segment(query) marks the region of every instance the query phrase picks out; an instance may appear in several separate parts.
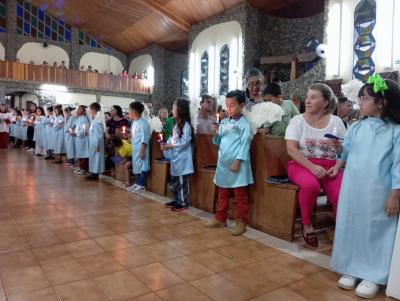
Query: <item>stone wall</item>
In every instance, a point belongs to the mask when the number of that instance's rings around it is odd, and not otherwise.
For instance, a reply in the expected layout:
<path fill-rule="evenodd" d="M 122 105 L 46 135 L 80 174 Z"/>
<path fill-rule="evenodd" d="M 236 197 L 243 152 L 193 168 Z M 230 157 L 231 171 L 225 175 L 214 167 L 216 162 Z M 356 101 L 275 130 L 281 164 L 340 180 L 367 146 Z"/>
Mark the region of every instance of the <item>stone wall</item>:
<path fill-rule="evenodd" d="M 128 68 L 133 59 L 141 55 L 147 54 L 152 57 L 154 72 L 154 85 L 152 95 L 152 101 L 154 109 L 154 112 L 163 107 L 170 108 L 174 100 L 181 96 L 181 74 L 188 66 L 188 55 L 176 53 L 165 49 L 155 44 L 153 44 L 128 56 L 127 63 Z"/>

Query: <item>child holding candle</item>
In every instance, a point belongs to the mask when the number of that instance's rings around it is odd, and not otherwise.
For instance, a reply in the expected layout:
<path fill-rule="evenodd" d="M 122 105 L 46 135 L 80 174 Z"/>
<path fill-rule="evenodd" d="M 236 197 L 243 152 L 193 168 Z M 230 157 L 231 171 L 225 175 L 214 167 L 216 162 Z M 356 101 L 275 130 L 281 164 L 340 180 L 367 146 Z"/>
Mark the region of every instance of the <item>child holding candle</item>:
<path fill-rule="evenodd" d="M 45 132 L 45 123 L 46 117 L 44 111 L 42 107 L 38 107 L 36 110 L 36 116 L 34 133 L 35 149 L 35 156 L 40 156 L 45 155 L 45 145 L 46 141 Z"/>
<path fill-rule="evenodd" d="M 141 117 L 144 110 L 144 105 L 140 102 L 132 102 L 129 106 L 129 114 L 132 121 L 131 129 L 132 145 L 132 164 L 133 174 L 135 174 L 135 184 L 127 189 L 128 191 L 137 193 L 140 192 L 145 191 L 147 172 L 150 170 L 149 155 L 150 129 L 149 123 Z"/>
<path fill-rule="evenodd" d="M 67 163 L 63 166 L 67 168 L 72 167 L 73 167 L 75 162 L 75 144 L 74 137 L 71 135 L 75 127 L 76 119 L 76 111 L 71 111 L 74 109 L 72 108 L 65 108 L 64 111 L 66 122 L 64 129 L 64 139 L 67 161 Z"/>
<path fill-rule="evenodd" d="M 105 160 L 104 137 L 104 133 L 106 126 L 105 122 L 104 115 L 101 111 L 100 103 L 95 102 L 90 105 L 90 109 L 92 120 L 90 126 L 88 135 L 89 139 L 89 167 L 90 175 L 86 177 L 86 180 L 98 180 L 100 173 L 104 172 L 105 166 Z"/>
<path fill-rule="evenodd" d="M 89 120 L 86 114 L 86 106 L 80 105 L 77 110 L 77 118 L 76 122 L 75 127 L 72 131 L 71 135 L 74 137 L 75 143 L 75 155 L 78 160 L 79 158 L 79 168 L 75 172 L 78 174 L 83 174 L 88 171 L 89 157 L 88 131 L 89 127 Z"/>
<path fill-rule="evenodd" d="M 164 157 L 170 160 L 170 168 L 171 180 L 173 188 L 173 192 L 174 200 L 166 204 L 166 207 L 171 208 L 172 211 L 181 211 L 186 210 L 189 206 L 188 193 L 189 195 L 189 177 L 193 172 L 193 148 L 192 150 L 193 138 L 192 136 L 193 130 L 191 126 L 189 103 L 186 99 L 180 99 L 174 102 L 172 110 L 174 119 L 174 125 L 172 135 L 165 144 L 161 143 L 161 148 L 164 152 Z"/>
<path fill-rule="evenodd" d="M 53 127 L 54 149 L 54 153 L 55 155 L 59 155 L 59 160 L 58 160 L 53 163 L 59 164 L 63 163 L 62 158 L 62 157 L 65 153 L 64 131 L 64 117 L 62 107 L 62 105 L 56 105 L 54 108 L 54 112 L 56 117 L 54 123 Z"/>
<path fill-rule="evenodd" d="M 47 152 L 47 156 L 43 159 L 48 160 L 53 160 L 54 158 L 54 152 L 53 154 L 54 147 L 53 130 L 53 126 L 55 119 L 55 118 L 52 105 L 51 107 L 47 107 L 47 115 L 48 115 L 45 121 L 45 134 L 46 140 L 45 138 L 46 143 L 45 144 Z"/>
<path fill-rule="evenodd" d="M 236 224 L 231 234 L 237 236 L 242 235 L 246 230 L 246 225 L 248 222 L 248 185 L 252 184 L 253 180 L 250 159 L 250 146 L 252 135 L 250 125 L 241 112 L 245 105 L 246 99 L 245 93 L 239 90 L 235 90 L 228 93 L 226 97 L 226 104 L 229 117 L 224 119 L 220 124 L 215 125 L 215 133 L 212 139 L 213 144 L 219 145 L 218 162 L 214 181 L 218 188 L 218 207 L 214 219 L 204 226 L 210 228 L 214 228 L 226 226 L 227 213 L 230 195 L 233 193 L 237 202 L 236 211 Z"/>

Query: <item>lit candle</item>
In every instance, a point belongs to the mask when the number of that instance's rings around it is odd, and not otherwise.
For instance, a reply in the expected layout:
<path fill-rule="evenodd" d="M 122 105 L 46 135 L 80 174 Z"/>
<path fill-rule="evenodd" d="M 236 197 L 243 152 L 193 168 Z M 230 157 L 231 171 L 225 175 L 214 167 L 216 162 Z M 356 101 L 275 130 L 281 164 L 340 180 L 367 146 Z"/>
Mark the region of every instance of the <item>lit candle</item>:
<path fill-rule="evenodd" d="M 86 133 L 86 126 L 84 124 L 83 127 L 84 133 Z"/>
<path fill-rule="evenodd" d="M 161 141 L 163 141 L 163 136 L 161 132 L 159 135 Z"/>
<path fill-rule="evenodd" d="M 125 134 L 126 132 L 126 127 L 124 126 L 122 126 L 122 133 Z"/>
<path fill-rule="evenodd" d="M 219 125 L 220 121 L 220 115 L 218 112 L 216 115 L 217 122 Z"/>
<path fill-rule="evenodd" d="M 69 128 L 69 131 L 72 135 L 73 132 L 71 128 Z"/>

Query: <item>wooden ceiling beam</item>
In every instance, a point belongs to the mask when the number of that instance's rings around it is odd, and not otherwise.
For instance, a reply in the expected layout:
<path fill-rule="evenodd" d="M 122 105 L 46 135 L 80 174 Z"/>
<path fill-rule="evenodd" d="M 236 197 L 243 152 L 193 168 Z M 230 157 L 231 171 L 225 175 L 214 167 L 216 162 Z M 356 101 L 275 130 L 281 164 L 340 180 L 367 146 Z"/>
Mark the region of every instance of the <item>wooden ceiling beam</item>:
<path fill-rule="evenodd" d="M 175 25 L 186 32 L 189 32 L 191 28 L 191 25 L 182 19 L 172 12 L 168 10 L 158 3 L 153 0 L 142 0 L 143 2 L 156 11 L 169 19 L 174 22 Z"/>

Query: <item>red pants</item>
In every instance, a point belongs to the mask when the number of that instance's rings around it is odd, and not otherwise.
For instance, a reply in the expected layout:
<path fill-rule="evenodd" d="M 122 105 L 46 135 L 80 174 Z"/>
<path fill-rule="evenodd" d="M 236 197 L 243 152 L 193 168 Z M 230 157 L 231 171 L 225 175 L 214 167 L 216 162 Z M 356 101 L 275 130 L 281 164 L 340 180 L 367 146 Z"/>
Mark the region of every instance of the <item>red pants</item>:
<path fill-rule="evenodd" d="M 233 191 L 237 203 L 236 206 L 236 220 L 242 221 L 243 223 L 248 224 L 248 187 L 246 186 L 244 187 L 230 188 L 226 188 L 218 187 L 218 207 L 215 215 L 215 219 L 220 222 L 225 222 L 227 218 L 227 213 L 229 204 L 229 200 Z"/>
<path fill-rule="evenodd" d="M 299 186 L 298 200 L 301 214 L 302 223 L 305 225 L 311 225 L 311 216 L 320 192 L 321 185 L 327 196 L 328 200 L 332 205 L 334 219 L 336 217 L 337 206 L 341 184 L 343 174 L 341 170 L 334 179 L 326 177 L 319 179 L 310 171 L 304 167 L 293 161 L 288 162 L 288 178 L 294 183 Z M 335 160 L 313 159 L 308 159 L 314 164 L 322 167 L 327 170 L 335 165 L 336 161 Z"/>

